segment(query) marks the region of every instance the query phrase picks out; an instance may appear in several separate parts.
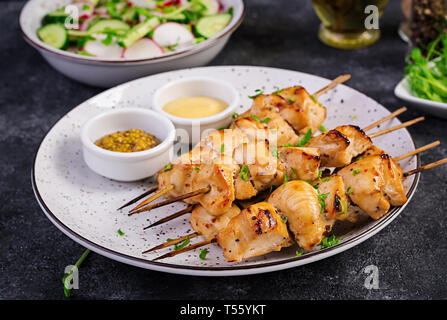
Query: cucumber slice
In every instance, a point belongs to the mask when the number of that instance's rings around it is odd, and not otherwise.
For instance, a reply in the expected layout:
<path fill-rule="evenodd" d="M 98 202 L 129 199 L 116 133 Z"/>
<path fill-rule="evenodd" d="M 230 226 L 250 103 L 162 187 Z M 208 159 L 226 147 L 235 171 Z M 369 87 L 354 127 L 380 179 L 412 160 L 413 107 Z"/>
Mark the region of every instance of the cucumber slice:
<path fill-rule="evenodd" d="M 45 15 L 42 20 L 42 25 L 44 25 L 54 23 L 59 23 L 64 24 L 69 15 L 68 13 L 65 13 L 65 9 L 58 9 Z"/>
<path fill-rule="evenodd" d="M 171 22 L 186 23 L 188 22 L 188 20 L 184 13 L 179 13 L 172 16 L 169 16 L 169 18 L 167 18 L 167 21 Z"/>
<path fill-rule="evenodd" d="M 54 48 L 63 50 L 68 47 L 68 35 L 67 31 L 63 25 L 55 23 L 53 24 L 48 24 L 38 29 L 37 33 L 39 38 L 45 43 Z"/>
<path fill-rule="evenodd" d="M 126 48 L 130 46 L 135 42 L 145 36 L 157 26 L 160 22 L 158 18 L 157 17 L 153 17 L 153 18 L 148 19 L 132 27 L 122 39 L 118 41 L 118 44 L 123 47 Z"/>
<path fill-rule="evenodd" d="M 130 26 L 126 23 L 120 20 L 116 19 L 102 19 L 88 28 L 88 31 L 92 33 L 99 33 L 103 32 L 107 29 L 112 30 L 129 30 Z"/>
<path fill-rule="evenodd" d="M 195 27 L 196 33 L 201 36 L 206 38 L 210 38 L 214 36 L 223 30 L 230 22 L 232 18 L 232 15 L 227 13 L 223 13 L 221 14 L 216 14 L 207 16 L 200 18 Z"/>
<path fill-rule="evenodd" d="M 216 14 L 218 13 L 220 8 L 220 4 L 218 0 L 200 0 L 199 2 L 203 4 L 206 8 L 205 12 L 202 14 L 207 15 L 211 15 Z"/>

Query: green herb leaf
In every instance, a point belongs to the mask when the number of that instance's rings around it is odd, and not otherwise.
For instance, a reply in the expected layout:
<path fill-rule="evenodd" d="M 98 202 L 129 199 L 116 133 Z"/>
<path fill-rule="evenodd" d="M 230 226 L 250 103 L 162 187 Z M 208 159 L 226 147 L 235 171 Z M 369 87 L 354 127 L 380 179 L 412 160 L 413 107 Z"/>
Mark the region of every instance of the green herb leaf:
<path fill-rule="evenodd" d="M 296 257 L 302 256 L 301 255 L 305 252 L 303 251 L 299 252 L 297 249 L 296 253 Z"/>
<path fill-rule="evenodd" d="M 249 169 L 247 165 L 243 165 L 240 171 L 240 175 L 241 179 L 242 179 L 247 182 L 248 180 Z"/>
<path fill-rule="evenodd" d="M 328 132 L 327 131 L 327 129 L 322 125 L 321 124 L 320 128 L 319 128 L 322 133 Z"/>
<path fill-rule="evenodd" d="M 200 169 L 198 167 L 194 167 L 194 170 L 197 172 L 199 172 Z"/>
<path fill-rule="evenodd" d="M 220 152 L 223 153 L 225 149 L 225 146 L 223 142 L 221 146 Z"/>
<path fill-rule="evenodd" d="M 181 249 L 183 248 L 190 243 L 190 240 L 189 235 L 186 239 L 186 240 L 179 244 L 177 244 L 174 246 L 174 250 L 176 250 L 176 251 Z"/>
<path fill-rule="evenodd" d="M 330 247 L 340 243 L 341 238 L 336 238 L 335 235 L 331 235 L 330 237 L 324 237 L 321 242 L 320 245 L 321 249 L 329 248 Z"/>
<path fill-rule="evenodd" d="M 247 96 L 251 99 L 253 99 L 262 95 L 263 93 L 263 91 L 259 89 L 256 89 L 255 92 L 255 94 L 251 96 Z"/>
<path fill-rule="evenodd" d="M 301 138 L 297 145 L 297 147 L 302 147 L 306 145 L 308 143 L 312 136 L 312 129 L 310 128 L 303 137 L 304 138 Z"/>
<path fill-rule="evenodd" d="M 348 187 L 346 191 L 346 195 L 348 195 L 348 196 L 352 194 L 353 192 L 353 190 L 351 186 L 349 187 Z"/>
<path fill-rule="evenodd" d="M 120 236 L 122 236 L 126 233 L 122 232 L 119 228 L 118 231 L 117 231 Z"/>
<path fill-rule="evenodd" d="M 234 114 L 233 112 L 232 119 L 236 119 L 239 115 L 239 114 L 235 112 Z"/>
<path fill-rule="evenodd" d="M 357 169 L 355 170 L 353 170 L 353 175 L 356 175 L 362 171 Z"/>
<path fill-rule="evenodd" d="M 205 260 L 206 256 L 208 252 L 208 250 L 206 247 L 205 249 L 201 249 L 199 257 L 200 259 Z"/>
<path fill-rule="evenodd" d="M 343 207 L 343 211 L 337 212 L 338 214 L 343 215 L 341 214 L 346 214 L 347 208 L 347 207 L 346 203 L 345 203 L 341 201 Z"/>
<path fill-rule="evenodd" d="M 170 163 L 166 165 L 165 164 L 164 171 L 164 172 L 172 170 L 172 164 Z"/>

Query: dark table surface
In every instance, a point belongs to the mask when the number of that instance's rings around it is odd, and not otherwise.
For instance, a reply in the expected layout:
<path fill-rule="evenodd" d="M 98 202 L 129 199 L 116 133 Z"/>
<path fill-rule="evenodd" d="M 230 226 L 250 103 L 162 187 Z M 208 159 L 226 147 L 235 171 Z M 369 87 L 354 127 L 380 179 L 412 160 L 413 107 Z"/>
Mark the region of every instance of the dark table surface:
<path fill-rule="evenodd" d="M 161 273 L 137 268 L 114 261 L 97 254 L 91 254 L 80 269 L 80 289 L 74 291 L 71 299 L 345 299 L 420 299 L 447 298 L 445 271 L 447 260 L 447 217 L 446 212 L 447 166 L 423 173 L 417 192 L 402 214 L 381 232 L 358 246 L 330 258 L 304 266 L 272 273 L 241 277 L 213 278 L 183 276 Z M 45 216 L 35 200 L 30 183 L 30 173 L 33 157 L 41 140 L 49 129 L 60 117 L 85 100 L 102 91 L 70 80 L 53 70 L 35 50 L 25 43 L 20 34 L 17 18 L 25 1 L 0 1 L 2 39 L 0 46 L 0 242 L 0 299 L 64 299 L 61 280 L 66 265 L 75 263 L 85 249 L 61 233 Z M 403 104 L 393 95 L 393 88 L 402 76 L 407 45 L 398 38 L 397 30 L 401 18 L 399 1 L 391 1 L 381 21 L 382 39 L 370 48 L 354 51 L 343 51 L 330 48 L 319 42 L 316 35 L 319 21 L 314 12 L 310 1 L 266 0 L 247 0 L 247 17 L 225 48 L 211 65 L 257 65 L 292 69 L 332 78 L 342 73 L 351 73 L 353 78 L 348 85 L 366 94 L 393 111 Z M 447 156 L 447 121 L 427 115 L 426 121 L 409 129 L 419 147 L 439 138 L 443 145 L 422 155 L 422 163 L 428 163 Z M 364 286 L 366 275 L 362 270 L 369 265 L 376 265 L 379 270 L 379 289 L 368 290 Z M 421 114 L 411 110 L 399 118 L 407 121 Z"/>

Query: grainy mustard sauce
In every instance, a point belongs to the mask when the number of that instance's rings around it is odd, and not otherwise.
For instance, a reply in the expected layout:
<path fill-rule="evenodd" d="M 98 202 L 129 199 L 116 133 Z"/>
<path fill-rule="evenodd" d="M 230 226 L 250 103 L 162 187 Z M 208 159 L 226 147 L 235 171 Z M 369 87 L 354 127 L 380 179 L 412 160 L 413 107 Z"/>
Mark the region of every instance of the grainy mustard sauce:
<path fill-rule="evenodd" d="M 153 135 L 142 130 L 136 129 L 131 129 L 124 131 L 120 131 L 105 136 L 95 142 L 96 145 L 104 149 L 117 152 L 135 152 L 147 150 L 152 148 L 160 144 L 160 140 Z"/>

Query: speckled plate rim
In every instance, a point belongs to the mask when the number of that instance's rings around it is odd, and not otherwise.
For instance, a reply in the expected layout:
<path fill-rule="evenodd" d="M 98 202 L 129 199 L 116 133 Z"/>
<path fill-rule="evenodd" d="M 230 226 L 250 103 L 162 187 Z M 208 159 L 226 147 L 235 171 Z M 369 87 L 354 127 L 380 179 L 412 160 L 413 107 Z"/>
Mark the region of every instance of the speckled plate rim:
<path fill-rule="evenodd" d="M 135 257 L 112 250 L 89 240 L 75 232 L 58 219 L 54 213 L 48 208 L 41 196 L 37 187 L 35 173 L 36 160 L 42 144 L 53 129 L 66 115 L 63 115 L 48 131 L 40 142 L 34 157 L 31 172 L 31 182 L 34 194 L 39 205 L 49 220 L 61 231 L 73 240 L 92 251 L 114 260 L 134 266 L 157 271 L 184 275 L 201 276 L 238 276 L 271 272 L 296 267 L 324 259 L 349 249 L 359 244 L 368 239 L 380 231 L 389 224 L 401 213 L 411 200 L 417 188 L 420 178 L 420 173 L 416 174 L 407 194 L 408 201 L 403 206 L 392 208 L 387 215 L 382 218 L 369 228 L 347 240 L 335 246 L 324 249 L 320 251 L 310 252 L 303 256 L 271 262 L 254 265 L 227 267 L 209 267 L 189 266 L 153 261 Z M 414 150 L 415 146 L 413 138 L 406 128 L 405 128 L 412 142 Z M 289 71 L 295 71 L 284 69 L 263 67 L 258 66 L 262 68 Z M 418 168 L 420 165 L 420 156 L 416 155 Z M 98 94 L 99 95 L 116 88 L 115 87 Z M 245 67 L 243 66 L 224 66 L 229 68 L 236 67 Z M 310 75 L 328 81 L 330 80 L 321 77 Z M 360 92 L 351 88 L 359 94 L 364 95 Z M 121 86 L 126 85 L 130 82 L 119 85 Z M 140 81 L 143 78 L 132 81 Z M 97 97 L 95 96 L 86 101 Z"/>

